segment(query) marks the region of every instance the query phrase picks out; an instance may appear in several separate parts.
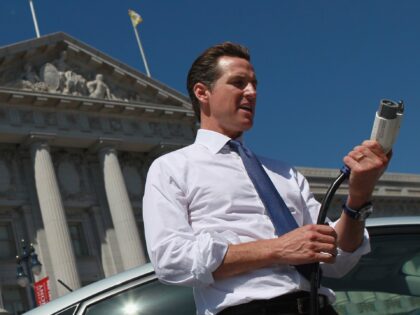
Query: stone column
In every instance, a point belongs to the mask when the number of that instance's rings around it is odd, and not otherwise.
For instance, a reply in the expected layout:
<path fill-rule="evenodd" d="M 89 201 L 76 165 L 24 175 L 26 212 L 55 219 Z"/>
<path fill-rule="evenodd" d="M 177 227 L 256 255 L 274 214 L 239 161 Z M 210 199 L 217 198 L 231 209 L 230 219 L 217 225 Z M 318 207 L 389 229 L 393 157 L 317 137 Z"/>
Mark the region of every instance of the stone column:
<path fill-rule="evenodd" d="M 116 267 L 115 258 L 112 252 L 110 241 L 108 240 L 102 219 L 101 213 L 101 209 L 96 206 L 90 207 L 90 213 L 94 224 L 98 233 L 99 238 L 100 242 L 99 247 L 100 245 L 100 253 L 101 257 L 100 258 L 105 277 L 116 274 L 118 272 Z"/>
<path fill-rule="evenodd" d="M 126 186 L 117 156 L 117 150 L 112 146 L 106 145 L 99 149 L 99 156 L 103 172 L 105 189 L 109 207 L 119 246 L 125 270 L 141 265 L 145 264 L 146 260 L 144 252 L 132 207 L 129 198 Z"/>
<path fill-rule="evenodd" d="M 76 289 L 80 287 L 80 282 L 77 270 L 76 263 L 71 241 L 63 203 L 61 197 L 48 143 L 44 140 L 40 139 L 36 139 L 31 145 L 31 154 L 33 162 L 35 175 L 35 184 L 46 236 L 55 279 L 60 279 L 72 289 Z M 57 286 L 59 296 L 66 294 L 69 291 L 62 286 Z"/>

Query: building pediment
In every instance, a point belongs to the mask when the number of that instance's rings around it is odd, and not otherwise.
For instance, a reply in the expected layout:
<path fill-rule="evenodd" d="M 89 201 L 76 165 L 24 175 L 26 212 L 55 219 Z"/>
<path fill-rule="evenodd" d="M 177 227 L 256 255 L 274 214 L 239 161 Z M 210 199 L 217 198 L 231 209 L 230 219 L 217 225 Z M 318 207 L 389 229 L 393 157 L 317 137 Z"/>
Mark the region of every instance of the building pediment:
<path fill-rule="evenodd" d="M 155 151 L 163 147 L 164 152 L 175 146 L 179 147 L 191 143 L 194 138 L 195 123 L 194 114 L 189 99 L 184 95 L 154 79 L 148 77 L 142 73 L 63 33 L 57 33 L 0 48 L 0 142 L 25 144 L 34 134 L 49 135 L 51 144 L 57 147 L 67 147 L 88 149 L 94 146 L 103 138 L 117 139 L 120 143 L 119 149 L 123 151 L 156 153 Z"/>
<path fill-rule="evenodd" d="M 0 87 L 38 93 L 45 93 L 65 96 L 66 98 L 74 96 L 78 98 L 97 99 L 121 102 L 161 104 L 165 106 L 174 106 L 191 111 L 191 105 L 187 97 L 154 79 L 150 78 L 130 67 L 75 39 L 64 33 L 56 33 L 49 35 L 0 48 Z"/>

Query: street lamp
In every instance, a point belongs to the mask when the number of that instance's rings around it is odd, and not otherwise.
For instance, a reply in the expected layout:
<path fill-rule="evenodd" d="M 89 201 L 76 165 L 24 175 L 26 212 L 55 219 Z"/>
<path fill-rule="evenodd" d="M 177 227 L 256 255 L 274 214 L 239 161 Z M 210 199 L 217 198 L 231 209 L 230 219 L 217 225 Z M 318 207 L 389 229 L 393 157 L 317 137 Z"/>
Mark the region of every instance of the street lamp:
<path fill-rule="evenodd" d="M 42 265 L 39 260 L 32 243 L 27 247 L 25 240 L 22 239 L 21 243 L 22 249 L 22 255 L 16 257 L 17 267 L 16 271 L 17 281 L 18 285 L 25 288 L 30 291 L 31 301 L 31 308 L 36 307 L 35 295 L 33 286 L 35 281 L 34 275 L 40 275 L 42 269 Z"/>

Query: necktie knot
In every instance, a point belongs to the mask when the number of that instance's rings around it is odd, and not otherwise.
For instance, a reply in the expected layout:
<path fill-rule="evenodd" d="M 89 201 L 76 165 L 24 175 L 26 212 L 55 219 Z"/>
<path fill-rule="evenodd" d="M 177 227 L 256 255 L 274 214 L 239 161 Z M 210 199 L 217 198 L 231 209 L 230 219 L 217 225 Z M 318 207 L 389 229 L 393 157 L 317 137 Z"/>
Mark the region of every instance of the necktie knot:
<path fill-rule="evenodd" d="M 228 143 L 229 147 L 233 150 L 238 151 L 238 147 L 242 145 L 239 141 L 231 139 L 231 140 L 228 141 Z"/>
<path fill-rule="evenodd" d="M 239 141 L 231 139 L 228 143 L 229 147 L 234 151 L 238 153 L 242 156 L 244 152 L 249 158 L 252 154 L 252 152 L 247 148 Z"/>

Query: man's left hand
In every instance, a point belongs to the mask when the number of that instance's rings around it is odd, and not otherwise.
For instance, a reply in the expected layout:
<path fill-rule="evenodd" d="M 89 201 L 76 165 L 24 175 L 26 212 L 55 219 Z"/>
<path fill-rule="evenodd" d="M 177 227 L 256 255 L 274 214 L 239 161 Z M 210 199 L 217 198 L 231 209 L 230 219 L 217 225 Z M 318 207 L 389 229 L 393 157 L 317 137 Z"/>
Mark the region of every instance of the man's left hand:
<path fill-rule="evenodd" d="M 351 170 L 349 181 L 349 195 L 347 201 L 347 205 L 351 208 L 355 209 L 359 208 L 369 201 L 370 201 L 375 186 L 377 182 L 386 169 L 392 156 L 392 152 L 386 154 L 378 142 L 373 140 L 366 140 L 360 145 L 356 147 L 344 157 L 343 161 Z"/>

